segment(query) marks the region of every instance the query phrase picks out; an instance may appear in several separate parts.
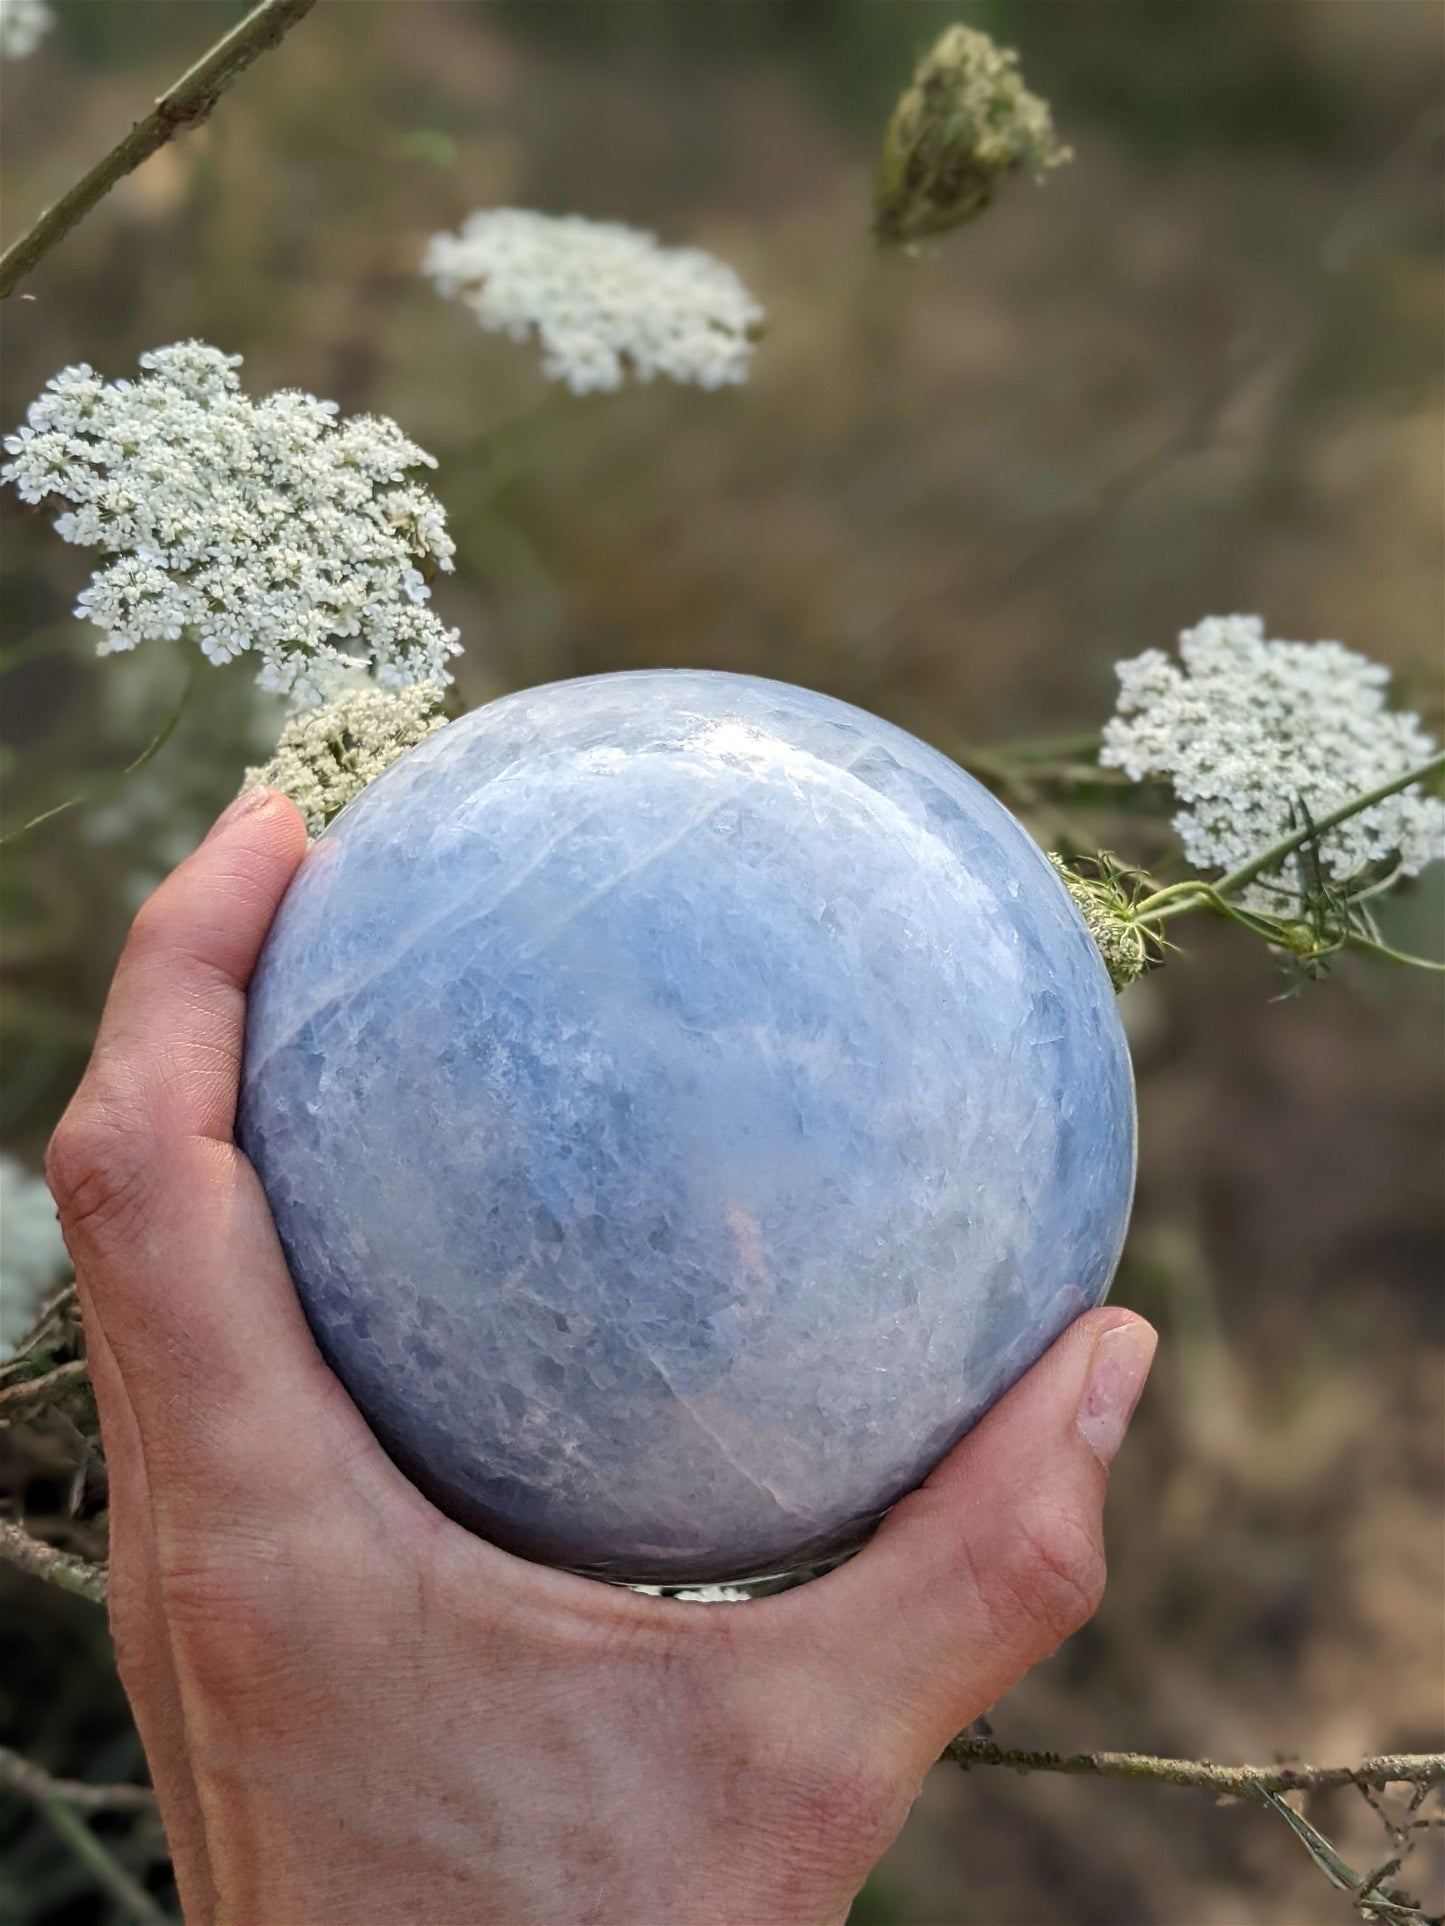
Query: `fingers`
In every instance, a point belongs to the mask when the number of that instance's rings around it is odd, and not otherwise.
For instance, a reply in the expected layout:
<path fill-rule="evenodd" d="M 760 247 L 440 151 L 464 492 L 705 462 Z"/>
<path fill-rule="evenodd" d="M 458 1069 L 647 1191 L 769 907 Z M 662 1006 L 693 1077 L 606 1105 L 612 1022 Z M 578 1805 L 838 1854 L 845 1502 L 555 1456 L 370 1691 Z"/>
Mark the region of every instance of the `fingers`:
<path fill-rule="evenodd" d="M 243 1043 L 246 988 L 272 918 L 306 847 L 299 813 L 284 798 L 263 791 L 241 798 L 142 909 L 121 958 L 88 1071 L 53 1140 L 47 1167 L 88 1314 L 104 1335 L 132 1408 L 157 1506 L 215 1479 L 233 1482 L 244 1475 L 247 1455 L 295 1449 L 295 1433 L 337 1390 L 310 1340 L 258 1180 L 231 1140 Z"/>
<path fill-rule="evenodd" d="M 819 1652 L 835 1678 L 849 1678 L 871 1716 L 892 1727 L 926 1761 L 1090 1617 L 1104 1589 L 1102 1518 L 1107 1463 L 1117 1449 L 1147 1376 L 1156 1340 L 1152 1328 L 1129 1312 L 1103 1308 L 1078 1321 L 917 1490 L 894 1507 L 865 1551 L 834 1575 L 777 1603 L 813 1610 Z"/>
<path fill-rule="evenodd" d="M 293 804 L 275 792 L 250 790 L 231 804 L 196 851 L 167 878 L 138 913 L 115 974 L 91 1062 L 72 1109 L 80 1122 L 117 1122 L 162 1141 L 192 1135 L 231 1141 L 244 1032 L 246 988 L 273 917 L 306 849 L 305 825 Z"/>
<path fill-rule="evenodd" d="M 234 1123 L 244 1030 L 245 992 L 266 932 L 305 848 L 304 827 L 296 809 L 279 795 L 257 790 L 233 802 L 198 850 L 163 883 L 138 914 L 115 974 L 88 1069 L 51 1142 L 46 1171 L 77 1268 L 92 1256 L 111 1257 L 153 1245 L 160 1224 L 170 1227 L 187 1202 L 176 1168 L 193 1141 L 229 1144 Z M 205 1216 L 211 1199 L 196 1197 L 194 1213 Z M 99 1266 L 102 1287 L 111 1265 Z"/>

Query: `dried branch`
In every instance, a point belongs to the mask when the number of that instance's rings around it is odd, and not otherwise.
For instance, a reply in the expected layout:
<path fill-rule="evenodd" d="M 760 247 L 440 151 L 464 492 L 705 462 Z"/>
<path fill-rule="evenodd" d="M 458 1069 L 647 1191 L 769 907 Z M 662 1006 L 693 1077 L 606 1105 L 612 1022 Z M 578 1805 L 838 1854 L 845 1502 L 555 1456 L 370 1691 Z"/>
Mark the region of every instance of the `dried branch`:
<path fill-rule="evenodd" d="M 1257 1797 L 1286 1823 L 1303 1845 L 1313 1863 L 1335 1889 L 1345 1894 L 1363 1919 L 1385 1922 L 1390 1926 L 1430 1926 L 1420 1907 L 1408 1896 L 1385 1884 L 1399 1869 L 1404 1855 L 1396 1856 L 1363 1876 L 1356 1873 L 1340 1856 L 1328 1839 L 1305 1817 L 1272 1792 L 1260 1790 Z"/>
<path fill-rule="evenodd" d="M 42 1374 L 26 1378 L 0 1387 L 0 1426 L 18 1422 L 47 1405 L 62 1402 L 70 1391 L 88 1382 L 88 1365 L 82 1357 L 68 1361 Z"/>
<path fill-rule="evenodd" d="M 263 52 L 276 45 L 310 9 L 316 0 L 263 0 L 156 101 L 154 108 L 0 256 L 0 299 L 5 299 L 38 262 L 72 230 L 117 183 L 181 131 L 204 122 L 223 93 Z"/>
<path fill-rule="evenodd" d="M 991 1740 L 962 1735 L 947 1747 L 943 1756 L 966 1770 L 979 1765 L 1002 1766 L 1024 1773 L 1038 1771 L 1157 1782 L 1211 1791 L 1222 1796 L 1248 1797 L 1297 1790 L 1321 1790 L 1348 1785 L 1379 1789 L 1399 1783 L 1429 1789 L 1445 1785 L 1445 1754 L 1401 1754 L 1368 1758 L 1353 1766 L 1225 1766 L 1202 1760 L 1173 1759 L 1128 1752 L 1096 1752 L 1069 1754 L 1002 1747 Z"/>
<path fill-rule="evenodd" d="M 76 1809 L 88 1811 L 125 1811 L 151 1813 L 156 1812 L 156 1799 L 151 1787 L 126 1784 L 101 1785 L 54 1777 L 36 1764 L 4 1746 L 0 1746 L 0 1788 L 20 1794 L 38 1803 L 50 1800 L 62 1800 Z"/>
<path fill-rule="evenodd" d="M 69 1592 L 103 1604 L 107 1595 L 106 1567 L 61 1551 L 32 1535 L 13 1521 L 0 1518 L 0 1560 Z"/>
<path fill-rule="evenodd" d="M 74 1282 L 65 1285 L 43 1304 L 29 1332 L 15 1344 L 9 1356 L 0 1367 L 0 1382 L 8 1383 L 25 1374 L 19 1368 L 38 1351 L 51 1349 L 66 1342 L 67 1327 L 77 1324 L 79 1319 L 78 1294 Z"/>

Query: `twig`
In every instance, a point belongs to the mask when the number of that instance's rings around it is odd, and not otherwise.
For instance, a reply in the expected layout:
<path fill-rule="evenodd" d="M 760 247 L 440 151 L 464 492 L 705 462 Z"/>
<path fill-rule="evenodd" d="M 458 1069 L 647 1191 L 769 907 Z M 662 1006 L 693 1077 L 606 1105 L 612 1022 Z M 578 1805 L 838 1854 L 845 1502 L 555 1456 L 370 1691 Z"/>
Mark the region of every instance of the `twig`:
<path fill-rule="evenodd" d="M 36 1538 L 12 1521 L 0 1517 L 0 1559 L 33 1576 L 38 1577 L 62 1589 L 103 1604 L 107 1595 L 107 1575 L 105 1567 L 61 1551 Z"/>
<path fill-rule="evenodd" d="M 0 256 L 0 299 L 5 299 L 38 262 L 72 230 L 114 186 L 178 133 L 205 121 L 224 91 L 264 52 L 275 45 L 310 9 L 316 0 L 264 0 L 159 98 L 149 113 Z"/>
<path fill-rule="evenodd" d="M 1321 1790 L 1350 1784 L 1378 1789 L 1396 1784 L 1408 1784 L 1427 1789 L 1445 1785 L 1445 1754 L 1402 1754 L 1367 1758 L 1352 1766 L 1226 1766 L 1207 1761 L 1164 1758 L 1129 1752 L 1097 1752 L 1068 1754 L 1003 1747 L 989 1740 L 962 1735 L 947 1747 L 943 1756 L 966 1770 L 978 1765 L 1003 1766 L 1024 1773 L 1039 1771 L 1122 1779 L 1149 1780 L 1184 1787 L 1206 1789 L 1219 1795 L 1242 1797 L 1296 1790 Z"/>
<path fill-rule="evenodd" d="M 4 1365 L 0 1367 L 0 1376 L 9 1376 L 27 1357 L 60 1341 L 66 1323 L 74 1313 L 78 1316 L 78 1294 L 73 1281 L 62 1287 L 44 1303 L 29 1331 L 16 1343 Z"/>
<path fill-rule="evenodd" d="M 84 1359 L 73 1359 L 41 1375 L 23 1378 L 0 1388 L 0 1426 L 15 1422 L 29 1415 L 32 1411 L 58 1399 L 74 1386 L 84 1383 L 88 1376 L 88 1365 Z"/>
<path fill-rule="evenodd" d="M 62 1798 L 40 1800 L 40 1809 L 52 1827 L 96 1881 L 122 1908 L 128 1917 L 142 1926 L 174 1926 L 172 1918 L 116 1859 L 74 1809 Z"/>
<path fill-rule="evenodd" d="M 7 1747 L 0 1746 L 0 1788 L 20 1794 L 38 1803 L 48 1800 L 62 1800 L 76 1809 L 88 1811 L 125 1811 L 151 1813 L 156 1812 L 156 1797 L 151 1787 L 128 1784 L 101 1785 L 54 1777 L 39 1766 Z"/>

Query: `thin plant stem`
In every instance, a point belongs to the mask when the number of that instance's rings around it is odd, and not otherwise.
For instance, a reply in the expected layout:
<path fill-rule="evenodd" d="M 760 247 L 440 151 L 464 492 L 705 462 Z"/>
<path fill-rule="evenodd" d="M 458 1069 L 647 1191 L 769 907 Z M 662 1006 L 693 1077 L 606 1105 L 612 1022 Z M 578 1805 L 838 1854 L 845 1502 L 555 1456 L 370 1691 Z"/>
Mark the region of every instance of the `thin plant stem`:
<path fill-rule="evenodd" d="M 53 1829 L 96 1881 L 138 1926 L 174 1926 L 173 1919 L 114 1857 L 70 1803 L 61 1797 L 39 1800 L 39 1808 Z"/>
<path fill-rule="evenodd" d="M 154 102 L 154 108 L 0 256 L 0 299 L 6 298 L 26 275 L 123 179 L 178 133 L 203 123 L 227 88 L 264 52 L 275 46 L 313 6 L 316 0 L 264 0 Z"/>
<path fill-rule="evenodd" d="M 1445 962 L 1435 959 L 1397 950 L 1381 941 L 1352 931 L 1345 939 L 1345 947 L 1362 955 L 1372 956 L 1384 961 L 1438 973 L 1445 973 Z"/>
<path fill-rule="evenodd" d="M 994 756 L 1008 760 L 1064 759 L 1097 752 L 1101 740 L 1100 731 L 1094 730 L 1060 735 L 1012 739 L 994 749 Z"/>
<path fill-rule="evenodd" d="M 157 1800 L 150 1786 L 127 1784 L 99 1784 L 55 1777 L 30 1760 L 4 1746 L 0 1746 L 0 1788 L 20 1794 L 38 1803 L 56 1799 L 82 1811 L 126 1811 L 149 1814 L 157 1811 Z"/>
<path fill-rule="evenodd" d="M 1261 1789 L 1256 1794 L 1261 1803 L 1280 1817 L 1300 1841 L 1316 1867 L 1334 1887 L 1348 1897 L 1362 1918 L 1393 1923 L 1393 1926 L 1431 1926 L 1421 1909 L 1405 1896 L 1392 1897 L 1382 1889 L 1384 1880 L 1398 1870 L 1402 1860 L 1398 1857 L 1362 1877 L 1346 1864 L 1327 1838 L 1309 1820 L 1274 1793 Z"/>
<path fill-rule="evenodd" d="M 187 708 L 195 687 L 198 665 L 192 662 L 179 698 L 161 728 L 136 758 L 111 779 L 113 785 L 121 783 L 144 768 L 161 752 L 179 724 Z M 12 843 L 42 824 L 78 805 L 94 799 L 97 793 L 103 793 L 103 786 L 101 791 L 82 791 L 41 812 L 15 830 L 0 837 L 0 845 Z"/>

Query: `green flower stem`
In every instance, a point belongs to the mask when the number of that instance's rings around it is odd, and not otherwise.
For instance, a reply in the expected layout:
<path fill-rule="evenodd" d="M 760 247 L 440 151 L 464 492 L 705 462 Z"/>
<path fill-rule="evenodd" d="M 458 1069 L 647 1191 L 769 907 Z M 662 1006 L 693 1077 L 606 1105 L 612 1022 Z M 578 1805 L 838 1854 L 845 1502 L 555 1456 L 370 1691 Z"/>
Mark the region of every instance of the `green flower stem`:
<path fill-rule="evenodd" d="M 1376 939 L 1353 932 L 1345 939 L 1345 947 L 1359 954 L 1373 956 L 1381 960 L 1439 973 L 1445 973 L 1445 962 L 1400 951 Z"/>
<path fill-rule="evenodd" d="M 198 664 L 193 661 L 188 671 L 180 696 L 161 728 L 138 756 L 97 789 L 78 792 L 32 818 L 17 829 L 0 836 L 0 845 L 12 843 L 47 821 L 78 805 L 95 800 L 143 769 L 161 752 L 177 728 L 187 708 L 196 684 Z"/>
<path fill-rule="evenodd" d="M 1158 906 L 1186 895 L 1190 898 L 1190 906 L 1195 907 L 1201 891 L 1215 893 L 1210 886 L 1195 878 L 1190 878 L 1160 889 L 1136 906 L 1140 915 L 1146 914 L 1152 919 L 1158 918 Z"/>
<path fill-rule="evenodd" d="M 7 297 L 24 277 L 95 207 L 114 186 L 178 133 L 205 121 L 224 91 L 263 53 L 276 44 L 313 6 L 316 0 L 264 0 L 156 100 L 152 110 L 0 256 L 0 301 Z"/>
<path fill-rule="evenodd" d="M 1296 849 L 1402 790 L 1445 771 L 1445 752 L 1439 752 L 1427 761 L 1372 789 L 1352 798 L 1331 813 L 1284 838 L 1213 883 L 1200 881 L 1170 886 L 1134 906 L 1135 919 L 1155 925 L 1236 895 L 1263 873 L 1275 868 Z"/>
<path fill-rule="evenodd" d="M 1097 754 L 1101 741 L 1100 731 L 1095 730 L 1061 735 L 1014 739 L 994 747 L 995 758 L 1008 761 L 1066 759 Z"/>
<path fill-rule="evenodd" d="M 161 1907 L 150 1894 L 115 1858 L 75 1810 L 65 1800 L 52 1798 L 40 1801 L 40 1809 L 51 1826 L 73 1854 L 86 1868 L 96 1883 L 120 1909 L 124 1917 L 140 1926 L 174 1926 L 173 1916 Z"/>

